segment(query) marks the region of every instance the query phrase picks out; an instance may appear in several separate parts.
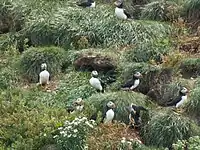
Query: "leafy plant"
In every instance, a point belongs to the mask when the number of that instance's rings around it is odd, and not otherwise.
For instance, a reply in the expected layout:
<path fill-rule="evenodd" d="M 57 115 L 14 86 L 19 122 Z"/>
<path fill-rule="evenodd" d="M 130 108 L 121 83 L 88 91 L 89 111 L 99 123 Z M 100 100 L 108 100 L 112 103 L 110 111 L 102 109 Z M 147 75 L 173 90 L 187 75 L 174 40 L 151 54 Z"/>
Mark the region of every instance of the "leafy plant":
<path fill-rule="evenodd" d="M 51 132 L 59 126 L 62 122 L 62 120 L 66 120 L 67 118 L 65 110 L 60 108 L 47 107 L 32 107 L 28 105 L 26 101 L 23 97 L 24 95 L 21 89 L 15 89 L 11 89 L 3 92 L 0 96 L 0 112 L 1 118 L 0 123 L 1 127 L 0 132 L 1 140 L 1 144 L 7 148 L 16 149 L 38 149 L 42 146 L 46 144 L 50 144 L 54 142 Z M 37 102 L 37 105 L 40 106 L 41 102 Z"/>
<path fill-rule="evenodd" d="M 96 122 L 90 121 L 85 117 L 78 117 L 80 118 L 75 118 L 74 120 L 70 122 L 71 121 L 65 121 L 64 126 L 58 128 L 59 132 L 59 134 L 55 135 L 54 138 L 61 149 L 71 150 L 72 149 L 81 150 L 85 148 L 86 146 L 86 138 L 90 130 L 94 128 Z"/>
<path fill-rule="evenodd" d="M 200 137 L 198 136 L 194 136 L 192 137 L 191 137 L 187 140 L 178 140 L 178 142 L 174 144 L 173 145 L 173 149 L 176 150 L 182 150 L 187 149 L 196 150 L 200 149 Z"/>
<path fill-rule="evenodd" d="M 181 116 L 176 114 L 171 111 L 165 111 L 161 112 L 153 112 L 156 113 L 152 117 L 148 124 L 146 124 L 143 130 L 142 135 L 145 144 L 149 145 L 153 145 L 159 147 L 171 147 L 171 145 L 179 140 L 189 138 L 191 134 L 191 125 L 189 120 Z"/>
<path fill-rule="evenodd" d="M 25 51 L 21 57 L 19 64 L 20 70 L 24 76 L 25 77 L 30 81 L 37 82 L 38 80 L 38 76 L 40 72 L 42 63 L 46 63 L 47 65 L 47 69 L 50 73 L 51 77 L 52 77 L 61 72 L 61 68 L 62 66 L 65 62 L 66 57 L 65 52 L 62 48 L 54 47 L 33 47 Z"/>
<path fill-rule="evenodd" d="M 157 150 L 156 148 L 146 147 L 141 141 L 136 138 L 137 139 L 131 139 L 127 140 L 127 139 L 123 137 L 118 147 L 118 150 Z"/>

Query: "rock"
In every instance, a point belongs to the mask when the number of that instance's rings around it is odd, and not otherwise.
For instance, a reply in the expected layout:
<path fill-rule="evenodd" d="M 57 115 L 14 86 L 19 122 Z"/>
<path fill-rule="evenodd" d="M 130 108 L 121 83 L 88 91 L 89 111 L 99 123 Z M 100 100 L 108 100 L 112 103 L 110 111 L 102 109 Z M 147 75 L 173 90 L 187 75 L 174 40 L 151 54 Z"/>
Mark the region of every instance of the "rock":
<path fill-rule="evenodd" d="M 105 73 L 111 70 L 115 70 L 116 66 L 116 65 L 112 59 L 113 58 L 111 58 L 107 56 L 101 56 L 97 54 L 98 55 L 91 54 L 87 53 L 89 54 L 82 54 L 76 61 L 75 59 L 74 65 L 77 70 L 91 71 L 96 70 L 99 72 L 105 72 Z"/>

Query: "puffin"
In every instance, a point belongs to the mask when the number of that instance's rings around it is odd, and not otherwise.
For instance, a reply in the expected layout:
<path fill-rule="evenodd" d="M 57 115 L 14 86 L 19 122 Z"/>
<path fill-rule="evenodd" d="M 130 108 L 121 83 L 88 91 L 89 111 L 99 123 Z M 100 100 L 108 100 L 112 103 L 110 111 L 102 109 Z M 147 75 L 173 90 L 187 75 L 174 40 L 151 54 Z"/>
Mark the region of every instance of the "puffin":
<path fill-rule="evenodd" d="M 98 72 L 96 71 L 92 71 L 91 76 L 92 76 L 90 80 L 89 81 L 90 85 L 96 89 L 98 93 L 99 92 L 100 94 L 100 92 L 103 93 L 104 93 L 104 87 L 105 85 L 102 80 L 101 80 L 97 78 L 98 76 Z"/>
<path fill-rule="evenodd" d="M 87 2 L 77 3 L 78 6 L 85 8 L 93 8 L 97 5 L 95 5 L 95 1 L 93 0 L 87 0 Z"/>
<path fill-rule="evenodd" d="M 114 103 L 111 101 L 110 101 L 106 104 L 106 108 L 103 114 L 103 117 L 101 122 L 105 123 L 103 124 L 112 123 L 113 117 L 114 119 L 115 114 L 113 109 L 116 107 Z"/>
<path fill-rule="evenodd" d="M 121 0 L 120 1 L 116 1 L 114 4 L 116 5 L 115 11 L 115 15 L 120 19 L 126 20 L 127 19 L 131 19 L 131 15 L 123 8 L 123 1 Z"/>
<path fill-rule="evenodd" d="M 125 84 L 121 86 L 122 90 L 133 90 L 137 88 L 139 86 L 140 82 L 140 78 L 142 78 L 142 74 L 140 72 L 136 72 L 135 74 L 134 72 L 132 79 L 128 80 Z"/>
<path fill-rule="evenodd" d="M 79 98 L 75 100 L 72 104 L 72 106 L 68 106 L 67 108 L 67 112 L 71 114 L 75 112 L 76 111 L 81 112 L 83 110 L 84 106 L 84 102 L 82 98 Z"/>
<path fill-rule="evenodd" d="M 181 89 L 179 91 L 179 95 L 173 100 L 167 103 L 167 106 L 175 106 L 176 108 L 180 108 L 181 105 L 187 100 L 187 96 L 188 90 L 186 87 L 181 87 Z"/>
<path fill-rule="evenodd" d="M 41 66 L 41 70 L 42 70 L 39 75 L 39 83 L 40 85 L 44 85 L 49 84 L 50 76 L 50 74 L 47 70 L 47 64 L 46 63 L 42 63 Z"/>
<path fill-rule="evenodd" d="M 129 113 L 129 121 L 130 125 L 134 127 L 138 127 L 141 123 L 140 111 L 143 110 L 143 111 L 147 111 L 147 109 L 142 106 L 138 106 L 132 103 L 131 104 L 131 105 L 126 107 L 126 108 Z"/>

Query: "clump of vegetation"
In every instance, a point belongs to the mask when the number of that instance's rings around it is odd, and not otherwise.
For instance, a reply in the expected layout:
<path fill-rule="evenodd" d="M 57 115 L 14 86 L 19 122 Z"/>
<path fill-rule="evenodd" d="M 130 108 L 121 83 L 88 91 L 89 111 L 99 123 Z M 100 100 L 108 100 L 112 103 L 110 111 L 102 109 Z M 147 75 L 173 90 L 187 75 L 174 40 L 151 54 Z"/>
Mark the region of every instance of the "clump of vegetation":
<path fill-rule="evenodd" d="M 127 60 L 130 62 L 130 61 L 137 62 L 147 62 L 152 61 L 152 60 L 156 62 L 161 63 L 162 61 L 163 56 L 167 55 L 170 51 L 170 44 L 168 39 L 166 39 L 162 41 L 157 43 L 153 43 L 139 44 L 135 46 L 133 50 L 129 51 L 128 52 L 126 55 Z"/>
<path fill-rule="evenodd" d="M 84 100 L 91 96 L 92 94 L 96 93 L 96 90 L 90 86 L 89 81 L 90 77 L 91 77 L 89 73 L 81 72 L 72 72 L 74 71 L 70 72 L 62 79 L 60 81 L 58 88 L 57 94 L 55 95 L 55 99 L 59 99 L 64 101 L 66 105 L 70 104 L 71 102 L 80 97 Z"/>
<path fill-rule="evenodd" d="M 200 11 L 199 9 L 200 5 L 200 1 L 196 0 L 187 0 L 184 5 L 183 12 L 185 16 L 186 16 L 189 21 L 190 22 L 191 22 L 193 27 L 194 27 L 198 26 L 200 22 L 199 23 L 200 15 Z"/>
<path fill-rule="evenodd" d="M 1 68 L 0 71 L 0 89 L 7 89 L 11 87 L 14 87 L 15 86 L 18 79 L 17 75 L 15 70 L 10 67 L 5 67 L 7 68 Z"/>
<path fill-rule="evenodd" d="M 22 6 L 18 5 L 12 1 L 10 0 L 5 0 L 4 2 L 0 2 L 0 33 L 8 33 L 10 31 L 17 31 L 21 30 L 23 25 L 24 25 L 24 17 L 23 13 L 24 13 Z"/>
<path fill-rule="evenodd" d="M 115 111 L 115 120 L 121 121 L 127 123 L 128 123 L 128 113 L 125 107 L 125 106 L 129 106 L 132 103 L 145 107 L 149 106 L 149 107 L 153 106 L 151 107 L 155 106 L 153 105 L 147 101 L 146 100 L 146 96 L 143 96 L 145 95 L 139 93 L 135 93 L 129 92 L 120 91 L 118 92 L 112 92 L 106 93 L 103 95 L 95 94 L 88 98 L 87 103 L 88 108 L 87 112 L 90 116 L 91 115 L 96 112 L 98 112 L 102 113 L 107 103 L 107 102 L 112 101 L 114 102 L 116 106 Z M 144 113 L 146 112 L 142 113 L 144 114 L 142 118 L 146 120 L 147 118 L 148 120 L 148 113 Z"/>
<path fill-rule="evenodd" d="M 95 124 L 95 122 L 94 121 L 90 121 L 85 117 L 78 117 L 80 118 L 75 118 L 73 121 L 69 122 L 70 121 L 65 121 L 64 126 L 58 128 L 59 132 L 59 133 L 54 136 L 55 139 L 60 149 L 64 149 L 69 150 L 73 149 L 80 150 L 85 149 L 87 145 L 86 144 L 86 138 L 89 133 L 90 130 L 94 128 Z"/>
<path fill-rule="evenodd" d="M 154 20 L 161 21 L 172 21 L 178 18 L 179 12 L 180 10 L 178 5 L 173 1 L 174 2 L 170 1 L 153 1 L 153 2 L 146 4 L 141 13 L 141 18 L 144 19 Z"/>
<path fill-rule="evenodd" d="M 61 69 L 67 58 L 65 56 L 65 50 L 61 48 L 55 47 L 34 47 L 30 48 L 26 51 L 25 51 L 21 57 L 19 67 L 21 68 L 19 68 L 25 78 L 29 80 L 29 81 L 36 82 L 38 81 L 38 76 L 41 70 L 41 65 L 42 63 L 46 63 L 47 65 L 47 69 L 50 73 L 51 77 L 52 77 L 61 72 Z"/>
<path fill-rule="evenodd" d="M 187 140 L 177 140 L 179 141 L 174 144 L 173 145 L 173 149 L 176 150 L 182 150 L 186 149 L 199 150 L 200 148 L 200 137 L 198 136 L 193 136 L 191 137 Z"/>
<path fill-rule="evenodd" d="M 188 58 L 186 59 L 185 59 L 181 62 L 180 67 L 179 66 L 181 72 L 183 75 L 183 77 L 189 77 L 193 76 L 191 77 L 196 77 L 200 75 L 200 59 L 198 58 Z"/>
<path fill-rule="evenodd" d="M 187 108 L 187 112 L 192 115 L 194 116 L 198 116 L 200 107 L 200 87 L 196 87 L 198 88 L 193 89 L 190 95 L 190 98 L 186 107 Z"/>
<path fill-rule="evenodd" d="M 191 125 L 189 120 L 188 119 L 176 114 L 171 111 L 166 111 L 162 112 L 153 112 L 156 113 L 152 117 L 148 124 L 147 123 L 143 129 L 142 137 L 143 137 L 145 144 L 149 145 L 153 145 L 159 147 L 171 147 L 172 144 L 176 142 L 180 139 L 186 139 L 190 137 L 191 135 Z"/>

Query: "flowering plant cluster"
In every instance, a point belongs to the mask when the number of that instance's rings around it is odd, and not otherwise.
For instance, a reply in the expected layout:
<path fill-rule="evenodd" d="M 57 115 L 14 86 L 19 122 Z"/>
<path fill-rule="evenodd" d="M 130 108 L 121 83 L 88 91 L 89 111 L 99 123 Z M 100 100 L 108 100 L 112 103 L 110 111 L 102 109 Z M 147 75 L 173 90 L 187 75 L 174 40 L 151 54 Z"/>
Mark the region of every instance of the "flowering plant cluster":
<path fill-rule="evenodd" d="M 142 142 L 138 139 L 137 138 L 135 139 L 130 139 L 128 140 L 124 137 L 123 137 L 119 145 L 119 150 L 129 150 L 138 149 L 142 149 L 143 147 L 143 146 Z"/>
<path fill-rule="evenodd" d="M 81 150 L 86 149 L 86 138 L 88 133 L 93 129 L 96 124 L 95 121 L 91 120 L 89 120 L 85 117 L 78 117 L 80 118 L 75 118 L 74 120 L 70 122 L 71 121 L 65 121 L 64 126 L 58 128 L 59 132 L 59 134 L 55 135 L 54 138 L 55 139 L 57 143 L 60 148 L 60 149 L 69 150 Z"/>

